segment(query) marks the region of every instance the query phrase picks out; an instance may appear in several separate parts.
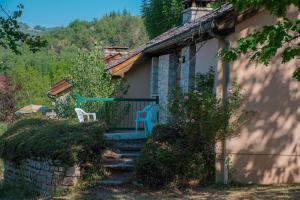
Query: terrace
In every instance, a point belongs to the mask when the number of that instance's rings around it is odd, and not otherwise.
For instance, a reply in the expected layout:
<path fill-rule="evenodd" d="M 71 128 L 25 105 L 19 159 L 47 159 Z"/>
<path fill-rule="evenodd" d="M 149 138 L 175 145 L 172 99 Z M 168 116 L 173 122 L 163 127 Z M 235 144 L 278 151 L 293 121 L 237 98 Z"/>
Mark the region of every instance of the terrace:
<path fill-rule="evenodd" d="M 138 128 L 136 131 L 136 119 L 138 111 L 142 110 L 146 107 L 150 105 L 158 105 L 159 101 L 158 97 L 154 98 L 100 98 L 82 97 L 78 95 L 76 101 L 76 108 L 84 108 L 84 104 L 93 103 L 101 104 L 101 109 L 97 112 L 97 120 L 104 120 L 107 124 L 108 128 L 108 132 L 106 135 L 107 139 L 113 140 L 132 139 L 146 139 L 150 136 L 145 130 L 144 123 L 140 123 Z M 155 116 L 158 122 L 158 114 Z"/>

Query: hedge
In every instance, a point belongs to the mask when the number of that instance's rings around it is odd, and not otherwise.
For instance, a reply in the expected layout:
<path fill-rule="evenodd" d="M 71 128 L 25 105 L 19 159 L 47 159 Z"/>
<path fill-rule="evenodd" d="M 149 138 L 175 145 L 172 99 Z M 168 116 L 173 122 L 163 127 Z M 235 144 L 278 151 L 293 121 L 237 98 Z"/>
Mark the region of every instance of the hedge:
<path fill-rule="evenodd" d="M 98 158 L 105 146 L 105 143 L 103 134 L 106 128 L 104 124 L 99 122 L 79 124 L 78 122 L 63 120 L 26 119 L 17 122 L 13 125 L 9 127 L 7 131 L 0 137 L 0 158 L 11 161 L 18 162 L 30 158 L 38 158 L 48 160 L 59 161 L 61 164 L 66 165 L 80 164 L 90 162 Z"/>

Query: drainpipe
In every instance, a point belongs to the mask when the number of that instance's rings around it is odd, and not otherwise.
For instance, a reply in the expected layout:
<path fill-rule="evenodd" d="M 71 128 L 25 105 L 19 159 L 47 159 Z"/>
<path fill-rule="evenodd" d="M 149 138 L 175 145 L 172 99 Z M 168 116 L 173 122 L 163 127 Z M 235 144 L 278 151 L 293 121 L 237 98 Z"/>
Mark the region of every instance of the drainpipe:
<path fill-rule="evenodd" d="M 218 59 L 217 65 L 216 90 L 216 95 L 224 100 L 222 101 L 225 102 L 227 98 L 227 90 L 228 80 L 228 67 L 225 66 L 229 65 L 223 59 L 219 58 Z M 220 147 L 220 153 L 221 159 L 217 159 L 216 162 L 216 182 L 218 182 L 224 184 L 228 184 L 228 177 L 227 154 L 227 150 L 226 137 L 224 136 L 219 143 Z M 228 47 L 225 37 L 219 35 L 211 29 L 210 28 L 209 34 L 214 38 L 218 39 L 219 47 L 218 52 L 227 47 Z M 213 23 L 212 21 L 212 25 L 213 27 Z M 219 152 L 218 150 L 217 153 Z"/>

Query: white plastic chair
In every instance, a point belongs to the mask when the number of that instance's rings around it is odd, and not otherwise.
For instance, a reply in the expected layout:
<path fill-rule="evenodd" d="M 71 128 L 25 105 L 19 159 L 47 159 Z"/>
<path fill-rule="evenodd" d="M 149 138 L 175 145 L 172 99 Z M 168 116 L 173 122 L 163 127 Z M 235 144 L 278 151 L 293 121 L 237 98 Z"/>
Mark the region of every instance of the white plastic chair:
<path fill-rule="evenodd" d="M 151 134 L 153 129 L 158 123 L 158 115 L 159 109 L 158 105 L 147 105 L 143 110 L 137 111 L 136 124 L 136 134 L 138 131 L 140 122 L 141 123 L 143 123 L 144 127 L 144 131 L 149 134 Z"/>
<path fill-rule="evenodd" d="M 85 119 L 85 115 L 86 116 L 88 121 L 90 121 L 90 116 L 94 117 L 93 118 L 93 121 L 97 121 L 96 114 L 97 113 L 87 113 L 83 110 L 79 108 L 75 108 L 75 111 L 79 120 L 80 123 L 84 123 Z"/>

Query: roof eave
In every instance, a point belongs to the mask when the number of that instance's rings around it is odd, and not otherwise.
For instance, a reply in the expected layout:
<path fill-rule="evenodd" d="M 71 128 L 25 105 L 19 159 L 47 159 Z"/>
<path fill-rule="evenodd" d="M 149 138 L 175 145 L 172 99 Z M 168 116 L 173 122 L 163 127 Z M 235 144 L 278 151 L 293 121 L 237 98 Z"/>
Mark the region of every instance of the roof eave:
<path fill-rule="evenodd" d="M 158 44 L 156 44 L 146 48 L 144 52 L 149 54 L 158 52 L 176 45 L 177 46 L 184 45 L 189 42 L 183 42 L 188 38 L 190 38 L 194 40 L 197 39 L 199 43 L 200 42 L 203 41 L 207 39 L 207 37 L 203 37 L 208 31 L 212 26 L 211 23 L 213 21 L 209 21 L 202 25 L 202 30 L 199 29 L 199 27 L 195 27 L 185 32 L 170 38 Z M 180 44 L 177 43 L 180 42 Z"/>

